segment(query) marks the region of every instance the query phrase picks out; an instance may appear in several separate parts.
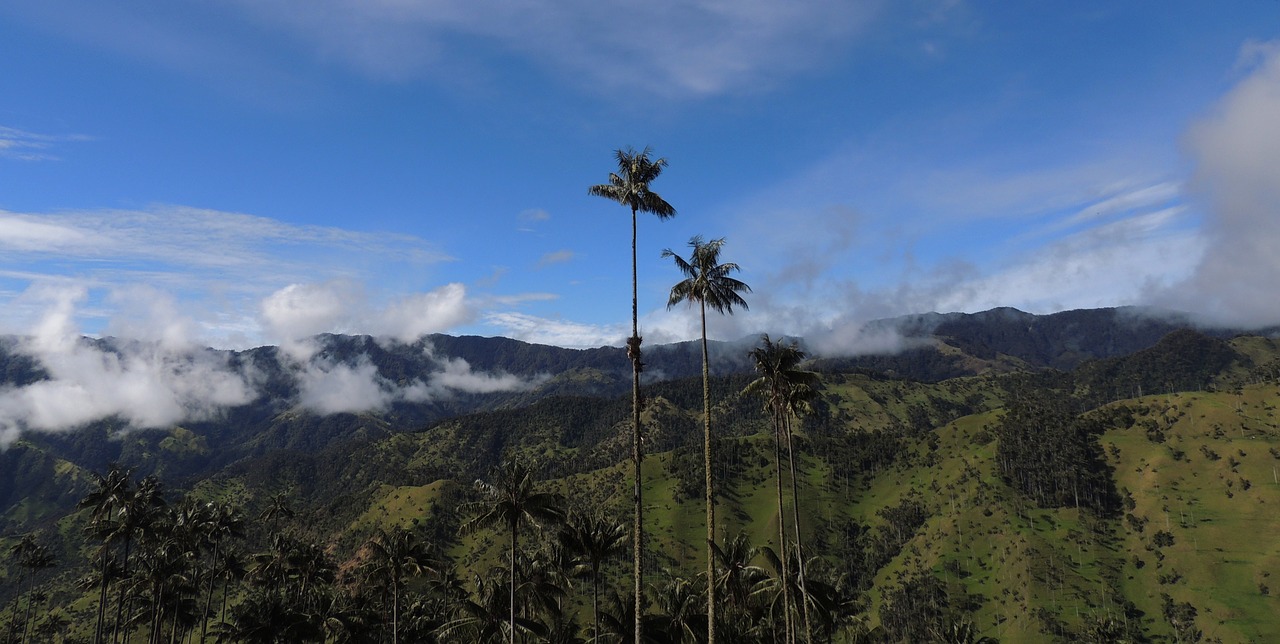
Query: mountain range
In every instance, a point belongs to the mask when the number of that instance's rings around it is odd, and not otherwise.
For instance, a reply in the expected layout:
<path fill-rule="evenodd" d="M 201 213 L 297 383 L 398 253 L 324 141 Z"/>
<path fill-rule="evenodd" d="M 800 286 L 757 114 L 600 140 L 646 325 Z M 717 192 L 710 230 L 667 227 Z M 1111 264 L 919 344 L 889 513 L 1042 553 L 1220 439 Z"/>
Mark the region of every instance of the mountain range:
<path fill-rule="evenodd" d="M 66 365 L 106 365 L 104 374 L 127 381 L 145 367 L 159 370 L 160 380 L 206 382 L 211 392 L 239 382 L 245 390 L 217 406 L 194 405 L 196 416 L 148 429 L 136 427 L 139 410 L 125 410 L 70 427 L 28 428 L 0 454 L 0 546 L 33 531 L 57 535 L 63 557 L 74 558 L 75 505 L 91 488 L 94 474 L 117 462 L 162 479 L 174 491 L 235 500 L 256 514 L 274 497 L 286 494 L 307 511 L 301 527 L 348 556 L 373 526 L 424 521 L 435 538 L 453 545 L 459 564 L 474 570 L 492 556 L 455 540 L 467 485 L 513 454 L 534 459 L 547 480 L 611 506 L 628 456 L 630 364 L 622 348 L 567 349 L 496 338 L 431 335 L 409 345 L 363 336 L 322 335 L 300 347 L 261 347 L 244 351 L 171 351 L 119 339 L 83 339 L 51 349 L 28 337 L 0 341 L 0 411 L 18 423 L 40 420 L 13 402 L 25 391 L 65 381 L 83 387 Z M 1279 396 L 1280 354 L 1271 330 L 1196 329 L 1187 316 L 1131 308 L 1080 310 L 1040 316 L 1005 308 L 973 314 L 925 314 L 871 322 L 849 336 L 875 339 L 882 352 L 842 356 L 826 342 L 803 346 L 815 354 L 808 366 L 823 378 L 822 397 L 802 425 L 803 444 L 810 448 L 805 475 L 819 495 L 808 509 L 825 517 L 810 536 L 833 549 L 840 524 L 870 532 L 886 509 L 916 502 L 928 518 L 910 528 L 952 548 L 903 541 L 874 561 L 860 559 L 866 624 L 884 623 L 876 613 L 896 587 L 918 582 L 921 561 L 939 571 L 955 562 L 977 581 L 983 555 L 962 530 L 988 530 L 1002 541 L 1067 556 L 1067 532 L 1086 529 L 1078 491 L 1069 519 L 1045 499 L 1027 502 L 992 446 L 1000 425 L 1021 400 L 1036 399 L 1060 418 L 1090 418 L 1089 435 L 1114 448 L 1087 461 L 1110 464 L 1095 501 L 1115 544 L 1094 539 L 1066 577 L 1104 585 L 1103 595 L 1135 606 L 1135 618 L 1156 635 L 1168 631 L 1156 595 L 1135 591 L 1122 577 L 1127 563 L 1100 555 L 1103 549 L 1144 543 L 1142 531 L 1123 527 L 1123 514 L 1150 521 L 1169 487 L 1140 488 L 1121 467 L 1166 468 L 1188 463 L 1193 427 L 1225 445 L 1233 440 L 1226 420 L 1214 430 L 1179 420 L 1192 408 L 1209 424 L 1217 405 L 1250 404 L 1266 412 Z M 668 544 L 668 566 L 689 566 L 695 514 L 682 503 L 700 495 L 701 355 L 697 342 L 646 347 L 646 440 L 654 465 L 657 538 Z M 754 377 L 747 354 L 758 338 L 711 343 L 714 418 L 733 454 L 724 463 L 728 512 L 738 526 L 761 541 L 768 536 L 769 514 L 757 498 L 768 475 L 762 441 L 770 432 L 759 402 L 739 394 Z M 988 601 L 971 613 L 988 631 L 1006 636 L 1082 632 L 1091 618 L 1078 613 L 1089 586 L 1072 591 L 986 576 L 981 587 L 965 586 Z M 1026 606 L 1053 612 L 1005 626 L 995 593 L 1020 593 Z M 1280 442 L 1271 421 L 1245 414 L 1239 424 L 1242 441 Z M 924 503 L 911 495 L 938 485 L 947 485 L 952 504 Z M 1043 566 L 1039 552 L 1015 556 L 1030 569 Z M 1203 448 L 1214 453 L 1256 452 L 1233 444 Z M 1167 589 L 1197 606 L 1198 589 Z M 1007 522 L 1031 521 L 1008 535 L 991 513 Z M 1247 557 L 1263 569 L 1280 552 Z M 1134 444 L 1130 428 L 1148 426 L 1147 437 Z M 1177 392 L 1199 392 L 1193 402 L 1173 402 Z M 1077 603 L 1073 619 L 1062 612 L 1068 597 Z M 1216 466 L 1198 473 L 1226 481 Z M 1046 524 L 1065 532 L 1051 538 L 1042 533 Z M 347 399 L 336 408 L 318 394 Z M 18 591 L 0 592 L 0 606 Z M 1228 634 L 1276 632 L 1224 629 Z"/>

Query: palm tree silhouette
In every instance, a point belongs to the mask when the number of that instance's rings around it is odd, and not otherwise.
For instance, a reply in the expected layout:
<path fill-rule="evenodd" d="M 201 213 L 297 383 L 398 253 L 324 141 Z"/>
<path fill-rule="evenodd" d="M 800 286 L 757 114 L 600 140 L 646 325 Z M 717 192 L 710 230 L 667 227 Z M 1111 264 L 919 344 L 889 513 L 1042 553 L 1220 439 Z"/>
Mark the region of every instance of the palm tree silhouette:
<path fill-rule="evenodd" d="M 499 525 L 506 527 L 510 534 L 509 642 L 514 644 L 516 622 L 516 580 L 519 528 L 522 523 L 558 522 L 562 517 L 561 498 L 557 494 L 536 492 L 532 470 L 517 460 L 508 460 L 496 468 L 492 483 L 477 480 L 475 484 L 478 490 L 485 498 L 483 512 L 461 526 L 462 533 L 470 533 L 483 528 Z"/>
<path fill-rule="evenodd" d="M 717 312 L 731 314 L 735 305 L 745 309 L 749 307 L 738 292 L 751 292 L 751 287 L 729 275 L 740 270 L 736 263 L 719 264 L 719 254 L 725 242 L 723 238 L 706 242 L 698 235 L 689 240 L 692 252 L 688 261 L 669 249 L 664 250 L 662 257 L 672 257 L 677 267 L 686 278 L 673 286 L 669 295 L 668 310 L 681 302 L 698 303 L 700 313 L 703 372 L 705 500 L 706 508 L 706 556 L 708 643 L 714 644 L 716 615 L 714 557 L 713 549 L 715 538 L 714 486 L 712 467 L 711 407 L 709 383 L 709 360 L 707 344 L 706 313 L 708 307 Z"/>
<path fill-rule="evenodd" d="M 138 540 L 150 537 L 153 529 L 167 503 L 162 494 L 162 484 L 156 476 L 150 475 L 143 478 L 115 511 L 114 538 L 123 542 L 122 575 L 127 580 L 130 576 L 130 555 L 133 544 Z M 112 638 L 114 642 L 128 641 L 130 625 L 125 624 L 124 616 L 131 611 L 133 595 L 122 586 L 117 598 L 116 617 Z M 121 633 L 122 625 L 126 629 Z"/>
<path fill-rule="evenodd" d="M 474 598 L 468 597 L 463 600 L 458 607 L 459 616 L 443 625 L 440 630 L 440 635 L 446 638 L 457 637 L 448 641 L 465 641 L 483 644 L 501 642 L 503 631 L 507 632 L 507 641 L 514 641 L 516 627 L 538 635 L 545 634 L 545 628 L 537 622 L 522 618 L 509 618 L 505 613 L 501 594 L 496 584 L 488 583 L 478 575 L 474 579 L 475 591 Z"/>
<path fill-rule="evenodd" d="M 610 519 L 602 512 L 573 511 L 568 514 L 559 534 L 561 543 L 582 562 L 583 567 L 589 574 L 592 585 L 593 642 L 598 642 L 600 627 L 599 594 L 599 583 L 600 569 L 604 562 L 622 554 L 627 540 L 627 531 L 625 525 Z"/>
<path fill-rule="evenodd" d="M 793 642 L 796 637 L 790 610 L 791 605 L 789 575 L 790 570 L 783 496 L 781 445 L 787 429 L 786 415 L 793 398 L 799 400 L 798 389 L 811 388 L 817 377 L 813 372 L 800 370 L 798 366 L 807 355 L 794 343 L 774 342 L 765 333 L 760 345 L 749 352 L 759 377 L 747 386 L 743 393 L 755 393 L 764 398 L 766 408 L 771 414 L 774 426 L 775 475 L 777 496 L 779 531 L 779 571 L 782 594 L 784 623 L 788 642 Z M 793 498 L 795 483 L 793 474 Z"/>
<path fill-rule="evenodd" d="M 398 526 L 389 531 L 381 530 L 364 544 L 369 557 L 362 569 L 365 579 L 390 590 L 392 598 L 392 643 L 397 644 L 399 640 L 399 619 L 401 591 L 408 578 L 418 576 L 435 568 L 425 544 L 419 541 L 413 532 Z"/>
<path fill-rule="evenodd" d="M 639 642 L 641 635 L 643 576 L 642 564 L 643 548 L 642 466 L 640 373 L 643 368 L 641 349 L 641 338 L 638 332 L 637 257 L 637 212 L 649 212 L 664 220 L 674 216 L 676 210 L 659 195 L 651 191 L 650 185 L 661 173 L 667 162 L 665 158 L 650 160 L 651 149 L 647 147 L 638 152 L 629 147 L 615 151 L 618 172 L 610 173 L 609 183 L 591 186 L 588 190 L 589 194 L 610 199 L 630 208 L 632 228 L 632 334 L 626 343 L 633 368 L 633 415 L 634 509 L 633 545 L 635 622 L 635 639 Z"/>
<path fill-rule="evenodd" d="M 722 546 L 713 544 L 713 550 L 722 571 L 715 584 L 724 591 L 727 606 L 739 610 L 746 610 L 751 597 L 759 584 L 766 580 L 768 576 L 765 570 L 750 563 L 758 556 L 760 549 L 752 545 L 749 536 L 741 532 Z"/>
<path fill-rule="evenodd" d="M 131 468 L 126 469 L 115 463 L 110 463 L 104 476 L 93 471 L 95 488 L 79 502 L 78 507 L 90 509 L 90 523 L 88 530 L 103 541 L 100 577 L 101 584 L 93 644 L 101 644 L 105 638 L 104 632 L 108 587 L 111 580 L 117 576 L 108 573 L 108 565 L 116 560 L 109 554 L 110 544 L 119 537 L 114 516 L 118 509 L 127 501 L 132 492 Z"/>
<path fill-rule="evenodd" d="M 209 559 L 206 595 L 202 615 L 201 640 L 207 636 L 209 617 L 211 610 L 215 579 L 225 567 L 220 558 L 225 558 L 225 554 L 222 550 L 223 542 L 228 539 L 236 539 L 245 537 L 243 516 L 238 509 L 228 504 L 216 502 L 210 502 L 205 505 L 205 522 L 206 538 L 212 542 L 212 548 Z"/>
<path fill-rule="evenodd" d="M 27 587 L 26 594 L 27 600 L 23 621 L 23 630 L 21 641 L 26 642 L 32 619 L 31 613 L 34 599 L 32 589 L 35 575 L 41 570 L 51 568 L 56 565 L 56 560 L 50 549 L 45 545 L 38 542 L 33 534 L 25 534 L 10 550 L 17 565 L 25 571 L 19 581 L 19 588 L 25 579 Z M 16 626 L 18 601 L 15 599 L 11 625 Z"/>

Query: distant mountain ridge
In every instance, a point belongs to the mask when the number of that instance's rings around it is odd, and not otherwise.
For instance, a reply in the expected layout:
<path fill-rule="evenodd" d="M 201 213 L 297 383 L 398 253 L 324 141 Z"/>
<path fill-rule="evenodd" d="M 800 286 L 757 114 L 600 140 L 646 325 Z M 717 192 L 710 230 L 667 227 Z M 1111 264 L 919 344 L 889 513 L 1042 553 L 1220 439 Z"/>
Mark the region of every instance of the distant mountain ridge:
<path fill-rule="evenodd" d="M 1273 417 L 1280 400 L 1280 340 L 1221 329 L 1194 329 L 1175 316 L 1147 316 L 1126 308 L 1072 311 L 1046 316 L 998 308 L 978 314 L 923 314 L 873 322 L 872 332 L 893 335 L 904 349 L 893 354 L 817 358 L 811 365 L 824 372 L 812 410 L 798 421 L 808 495 L 801 501 L 823 560 L 877 601 L 858 609 L 883 624 L 902 571 L 922 571 L 962 590 L 971 624 L 1016 641 L 1091 629 L 1093 615 L 1074 611 L 1100 595 L 1110 604 L 1134 603 L 1125 613 L 1136 630 L 1163 637 L 1161 592 L 1177 592 L 1176 601 L 1259 616 L 1273 614 L 1262 582 L 1275 558 L 1235 545 L 1230 560 L 1194 544 L 1240 532 L 1275 502 L 1274 463 L 1280 456 L 1280 428 Z M 28 432 L 0 453 L 0 546 L 7 550 L 25 533 L 39 533 L 67 564 L 40 579 L 65 606 L 79 602 L 73 583 L 85 573 L 84 513 L 74 509 L 111 461 L 163 480 L 170 497 L 228 500 L 259 518 L 280 498 L 299 510 L 286 529 L 308 535 L 347 566 L 357 565 L 361 541 L 378 528 L 408 526 L 453 553 L 459 571 L 484 571 L 492 539 L 459 536 L 458 525 L 467 518 L 470 482 L 487 477 L 495 464 L 516 454 L 537 463 L 546 486 L 559 486 L 585 502 L 615 509 L 625 499 L 630 430 L 629 364 L 620 348 L 563 349 L 498 338 L 432 336 L 406 346 L 363 336 L 314 337 L 305 353 L 275 347 L 169 355 L 152 345 L 114 339 L 80 340 L 74 367 L 138 362 L 179 378 L 212 365 L 253 382 L 255 398 L 211 416 L 140 432 L 127 428 L 126 411 L 72 430 Z M 694 499 L 700 498 L 702 407 L 699 346 L 692 342 L 648 347 L 644 411 L 647 498 L 656 499 L 650 518 L 661 565 L 690 571 Z M 744 357 L 754 338 L 714 345 L 718 368 L 711 384 L 726 528 L 765 544 L 777 525 L 759 501 L 769 485 L 771 427 L 757 397 L 742 393 L 754 377 Z M 26 355 L 16 340 L 0 338 L 0 414 L 42 378 L 71 382 L 66 362 Z M 371 384 L 383 403 L 376 410 L 327 412 L 310 407 L 318 379 L 328 378 L 318 390 L 340 398 Z M 1247 641 L 1274 641 L 1274 627 L 1252 631 L 1228 621 L 1218 631 Z M 1244 581 L 1230 594 L 1197 591 L 1225 571 Z M 262 551 L 278 526 L 258 521 L 247 551 Z M 1171 496 L 1191 493 L 1196 503 L 1178 502 L 1178 524 L 1166 518 Z M 1050 571 L 1062 578 L 1000 574 L 1000 570 Z M 13 584 L 0 583 L 0 607 L 18 594 Z M 20 573 L 0 562 L 0 580 Z M 1194 589 L 1178 584 L 1176 577 L 1196 577 Z M 1089 472 L 1078 492 L 1074 472 Z"/>
<path fill-rule="evenodd" d="M 278 347 L 267 346 L 241 351 L 201 350 L 187 360 L 212 359 L 256 386 L 253 399 L 210 416 L 181 422 L 183 440 L 174 440 L 171 426 L 155 431 L 131 431 L 127 420 L 113 416 L 89 422 L 75 430 L 24 432 L 24 439 L 0 455 L 0 480 L 26 474 L 34 461 L 18 457 L 24 444 L 48 455 L 37 469 L 52 470 L 61 459 L 88 470 L 101 471 L 113 460 L 134 463 L 142 473 L 165 471 L 181 480 L 206 476 L 235 462 L 279 452 L 313 453 L 354 439 L 371 440 L 401 432 L 421 430 L 448 419 L 481 412 L 520 409 L 554 397 L 613 399 L 624 395 L 629 386 L 630 364 L 622 348 L 569 349 L 502 338 L 433 335 L 410 344 L 382 343 L 368 336 L 321 335 L 313 339 L 315 352 L 306 362 L 291 358 Z M 1086 362 L 1127 356 L 1151 347 L 1172 332 L 1191 327 L 1189 318 L 1172 315 L 1150 316 L 1140 309 L 1092 309 L 1040 315 L 1004 308 L 973 314 L 956 313 L 912 315 L 872 322 L 867 327 L 899 333 L 908 348 L 897 353 L 816 359 L 812 368 L 828 372 L 863 372 L 882 377 L 929 382 L 987 373 L 1075 368 Z M 320 373 L 341 368 L 366 375 L 387 394 L 379 406 L 335 412 L 310 409 L 303 401 L 303 368 Z M 646 378 L 649 384 L 698 377 L 702 365 L 697 341 L 646 347 Z M 11 392 L 49 377 L 39 360 L 22 352 L 16 338 L 0 338 L 0 392 Z M 713 374 L 747 377 L 752 370 L 745 356 L 755 338 L 713 343 Z M 83 341 L 104 355 L 126 356 L 146 346 L 132 341 L 107 338 Z M 0 516 L 7 512 L 22 487 L 17 480 L 0 481 Z M 454 371 L 484 386 L 450 388 L 441 382 Z M 1222 339 L 1242 332 L 1225 329 L 1199 329 L 1199 333 Z M 509 377 L 518 385 L 500 386 L 499 379 Z M 421 396 L 402 395 L 417 388 Z"/>
<path fill-rule="evenodd" d="M 1088 361 L 1126 356 L 1155 345 L 1162 338 L 1177 330 L 1193 330 L 1206 336 L 1224 339 L 1244 334 L 1275 335 L 1280 329 L 1273 327 L 1256 330 L 1199 326 L 1185 313 L 1138 307 L 1126 307 L 1072 310 L 1045 315 L 1027 313 L 1014 308 L 1004 307 L 977 313 L 931 313 L 876 320 L 864 327 L 871 331 L 892 331 L 900 335 L 906 348 L 896 353 L 818 359 L 819 369 L 867 371 L 927 382 L 988 372 L 1039 369 L 1073 370 Z"/>

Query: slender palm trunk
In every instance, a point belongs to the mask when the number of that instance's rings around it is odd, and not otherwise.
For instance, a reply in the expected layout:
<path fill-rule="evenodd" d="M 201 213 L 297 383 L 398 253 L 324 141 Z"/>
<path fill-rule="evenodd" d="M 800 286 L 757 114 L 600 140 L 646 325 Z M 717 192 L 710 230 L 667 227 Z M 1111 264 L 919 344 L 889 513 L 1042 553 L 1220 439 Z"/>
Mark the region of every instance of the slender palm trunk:
<path fill-rule="evenodd" d="M 714 563 L 715 516 L 712 459 L 711 408 L 709 382 L 709 360 L 706 329 L 705 300 L 700 300 L 703 371 L 704 432 L 704 466 L 706 505 L 707 561 L 706 565 L 707 583 L 707 614 L 708 644 L 715 644 L 716 616 Z"/>
<path fill-rule="evenodd" d="M 510 602 L 509 629 L 509 633 L 508 640 L 509 644 L 515 644 L 516 620 L 516 558 L 518 537 L 517 534 L 518 520 L 512 520 L 510 525 L 511 535 L 510 568 L 510 581 L 509 598 Z"/>
<path fill-rule="evenodd" d="M 393 644 L 398 644 L 398 598 L 399 578 L 397 577 L 393 582 L 392 593 L 393 591 L 393 631 L 392 636 Z"/>
<path fill-rule="evenodd" d="M 8 628 L 8 634 L 7 638 L 11 641 L 16 633 L 18 620 L 17 619 L 18 608 L 19 608 L 21 597 L 21 593 L 19 596 L 15 598 L 11 610 L 11 616 Z"/>
<path fill-rule="evenodd" d="M 637 209 L 632 206 L 632 336 L 629 342 L 629 351 L 633 366 L 633 416 L 634 506 L 633 551 L 634 565 L 634 642 L 641 642 L 642 628 L 643 530 L 642 477 L 641 410 L 640 375 L 642 366 L 640 346 L 641 340 L 638 331 L 637 240 Z"/>
<path fill-rule="evenodd" d="M 215 542 L 214 548 L 211 555 L 209 579 L 207 586 L 206 600 L 203 611 L 201 633 L 201 641 L 203 642 L 207 635 L 207 630 L 216 575 L 221 536 Z"/>
<path fill-rule="evenodd" d="M 599 640 L 600 621 L 599 620 L 598 594 L 599 584 L 598 577 L 599 566 L 598 562 L 592 561 L 592 599 L 594 628 L 593 633 L 593 644 L 598 644 Z"/>
<path fill-rule="evenodd" d="M 806 638 L 807 643 L 812 641 L 812 633 L 808 603 L 808 597 L 805 582 L 805 559 L 803 553 L 801 531 L 798 515 L 799 493 L 797 482 L 790 414 L 785 414 L 784 418 L 793 500 L 792 515 L 796 541 L 796 552 L 798 568 L 798 580 L 801 597 L 800 601 L 803 608 L 803 614 Z"/>
<path fill-rule="evenodd" d="M 103 554 L 102 552 L 103 561 L 101 571 L 101 585 L 96 627 L 95 628 L 94 644 L 101 644 L 104 636 L 104 628 L 108 589 L 108 565 L 109 561 L 108 556 L 108 546 L 104 544 Z"/>
<path fill-rule="evenodd" d="M 231 572 L 229 570 L 224 572 L 221 599 L 220 617 L 224 620 L 226 620 L 227 602 Z"/>
<path fill-rule="evenodd" d="M 26 576 L 27 586 L 27 602 L 23 625 L 23 631 L 21 641 L 24 644 L 27 642 L 27 636 L 30 628 L 33 594 L 33 587 L 34 581 L 33 577 L 34 570 L 29 572 Z"/>
<path fill-rule="evenodd" d="M 781 412 L 775 408 L 773 412 L 775 428 L 774 444 L 775 448 L 775 474 L 778 510 L 779 536 L 780 578 L 783 594 L 783 609 L 785 636 L 784 641 L 788 644 L 793 644 L 793 631 L 790 607 L 789 567 L 788 550 L 786 539 L 786 517 L 784 509 L 783 492 L 783 481 L 781 447 L 781 434 L 783 430 L 781 424 Z"/>
<path fill-rule="evenodd" d="M 158 589 L 153 589 L 154 597 L 152 604 L 152 615 L 148 642 L 155 644 L 159 644 L 163 625 L 162 610 L 163 592 Z"/>
<path fill-rule="evenodd" d="M 131 538 L 126 537 L 124 544 L 124 554 L 122 562 L 121 580 L 122 580 L 117 603 L 115 621 L 113 627 L 112 642 L 118 644 L 119 639 L 124 611 L 125 597 L 127 590 L 126 585 L 122 582 L 129 577 L 129 562 L 131 546 Z"/>

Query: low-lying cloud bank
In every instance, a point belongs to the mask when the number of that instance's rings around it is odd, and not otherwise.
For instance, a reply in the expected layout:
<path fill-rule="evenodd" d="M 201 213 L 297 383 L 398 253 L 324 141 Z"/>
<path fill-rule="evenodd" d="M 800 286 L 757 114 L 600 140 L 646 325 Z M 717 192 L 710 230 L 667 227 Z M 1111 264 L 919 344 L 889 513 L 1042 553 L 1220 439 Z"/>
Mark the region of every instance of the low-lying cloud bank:
<path fill-rule="evenodd" d="M 457 394 L 480 394 L 521 391 L 536 387 L 545 377 L 525 378 L 505 373 L 481 373 L 473 371 L 469 363 L 461 358 L 435 359 L 428 344 L 423 353 L 434 361 L 438 367 L 426 375 L 425 379 L 419 378 L 403 384 L 394 382 L 382 375 L 367 355 L 362 354 L 352 363 L 335 361 L 326 357 L 314 356 L 305 361 L 292 361 L 289 367 L 299 387 L 298 403 L 300 407 L 322 414 L 353 413 L 384 410 L 394 403 L 424 403 L 448 398 Z"/>
<path fill-rule="evenodd" d="M 136 428 L 164 427 L 186 420 L 208 419 L 229 406 L 246 404 L 256 397 L 253 373 L 230 369 L 227 354 L 213 351 L 174 349 L 159 343 L 122 343 L 112 348 L 83 339 L 72 322 L 75 306 L 86 296 L 82 289 L 50 290 L 43 294 L 51 305 L 27 337 L 22 338 L 15 348 L 18 353 L 34 358 L 49 378 L 25 386 L 0 388 L 0 448 L 7 447 L 23 429 L 42 431 L 64 431 L 113 416 Z"/>
<path fill-rule="evenodd" d="M 152 340 L 91 340 L 84 337 L 75 323 L 77 309 L 88 297 L 84 288 L 40 286 L 23 295 L 25 303 L 42 311 L 8 351 L 31 359 L 45 377 L 29 384 L 0 386 L 0 450 L 9 446 L 22 431 L 65 432 L 98 421 L 115 418 L 133 429 L 162 428 L 186 422 L 214 419 L 230 408 L 251 403 L 261 396 L 266 377 L 246 361 L 233 360 L 234 353 L 197 347 L 189 342 L 182 319 L 164 314 L 133 318 L 122 326 L 147 331 Z M 282 335 L 280 366 L 299 392 L 293 404 L 318 414 L 381 411 L 398 402 L 423 403 L 465 393 L 489 393 L 526 390 L 537 385 L 543 378 L 523 378 L 512 374 L 475 372 L 464 358 L 437 357 L 428 343 L 421 357 L 433 367 L 422 377 L 400 384 L 382 375 L 366 353 L 341 361 L 325 354 L 321 339 L 297 337 L 298 330 L 328 331 L 331 319 L 310 327 L 307 322 L 324 310 L 315 300 L 335 302 L 336 289 L 289 288 L 265 306 L 264 315 Z M 383 328 L 382 346 L 400 348 L 450 321 L 465 308 L 465 293 L 460 286 L 452 285 L 387 307 L 394 315 L 376 317 L 402 321 Z M 152 304 L 167 304 L 163 298 L 150 298 Z M 345 305 L 332 310 L 349 310 Z"/>

